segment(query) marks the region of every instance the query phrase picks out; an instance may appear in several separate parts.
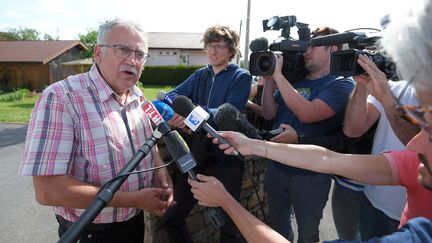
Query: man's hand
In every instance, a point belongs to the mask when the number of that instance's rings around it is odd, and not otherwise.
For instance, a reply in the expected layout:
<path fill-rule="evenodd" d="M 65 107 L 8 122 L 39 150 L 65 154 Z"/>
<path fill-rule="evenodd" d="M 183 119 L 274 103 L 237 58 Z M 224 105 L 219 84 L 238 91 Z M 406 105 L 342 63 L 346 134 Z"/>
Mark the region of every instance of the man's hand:
<path fill-rule="evenodd" d="M 283 58 L 282 53 L 275 53 L 275 67 L 274 71 L 272 75 L 273 79 L 276 80 L 279 75 L 282 74 L 283 62 Z"/>
<path fill-rule="evenodd" d="M 167 198 L 171 198 L 171 202 L 172 200 L 173 190 L 170 188 L 144 188 L 137 192 L 136 204 L 136 208 L 139 208 L 147 212 L 154 213 L 159 216 L 163 215 L 169 207 L 174 205 L 174 203 L 168 203 Z"/>
<path fill-rule="evenodd" d="M 366 73 L 353 77 L 356 82 L 366 85 L 367 90 L 371 94 L 376 98 L 383 104 L 386 102 L 393 102 L 393 97 L 390 88 L 388 84 L 388 80 L 384 73 L 376 66 L 377 65 L 364 54 L 360 54 L 357 61 L 360 66 L 364 69 Z"/>
<path fill-rule="evenodd" d="M 195 181 L 189 178 L 188 182 L 191 186 L 191 190 L 194 195 L 194 198 L 198 200 L 199 205 L 209 207 L 217 207 L 221 206 L 228 192 L 226 190 L 222 183 L 217 179 L 215 177 L 198 174 L 197 177 L 200 181 Z"/>
<path fill-rule="evenodd" d="M 298 135 L 296 131 L 289 125 L 285 124 L 281 124 L 280 127 L 285 129 L 284 130 L 284 131 L 271 139 L 269 140 L 273 142 L 282 143 L 293 144 L 298 143 Z"/>
<path fill-rule="evenodd" d="M 176 113 L 174 113 L 174 116 L 168 121 L 168 125 L 170 125 L 176 128 L 182 128 L 186 127 L 186 123 L 185 125 L 184 120 L 185 118 L 181 116 Z"/>
<path fill-rule="evenodd" d="M 175 205 L 177 203 L 174 201 L 173 190 L 174 190 L 172 181 L 166 168 L 156 169 L 154 176 L 154 185 L 157 189 L 158 188 L 166 189 L 167 194 L 162 195 L 161 198 L 162 201 L 166 201 L 164 206 L 161 210 L 162 214 L 166 211 L 166 209 Z"/>

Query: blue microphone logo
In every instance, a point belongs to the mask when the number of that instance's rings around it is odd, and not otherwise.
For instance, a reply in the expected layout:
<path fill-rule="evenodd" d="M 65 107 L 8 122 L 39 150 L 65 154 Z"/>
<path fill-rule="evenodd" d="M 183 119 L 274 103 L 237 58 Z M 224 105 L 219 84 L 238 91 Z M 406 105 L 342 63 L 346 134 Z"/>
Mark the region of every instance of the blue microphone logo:
<path fill-rule="evenodd" d="M 190 122 L 195 126 L 199 124 L 200 122 L 201 121 L 192 115 L 190 115 L 188 119 L 189 123 Z"/>

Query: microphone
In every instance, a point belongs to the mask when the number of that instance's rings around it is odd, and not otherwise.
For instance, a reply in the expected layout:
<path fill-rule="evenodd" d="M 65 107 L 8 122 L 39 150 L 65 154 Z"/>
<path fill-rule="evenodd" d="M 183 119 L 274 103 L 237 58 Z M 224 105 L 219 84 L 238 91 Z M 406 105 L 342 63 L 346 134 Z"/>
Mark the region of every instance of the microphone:
<path fill-rule="evenodd" d="M 228 144 L 228 142 L 217 133 L 217 131 L 206 122 L 210 116 L 203 108 L 199 106 L 195 106 L 189 98 L 182 95 L 178 95 L 173 101 L 173 107 L 174 111 L 185 118 L 184 122 L 194 133 L 197 129 L 202 128 L 208 133 L 210 133 L 213 137 L 217 138 L 221 144 Z"/>
<path fill-rule="evenodd" d="M 176 164 L 179 169 L 182 173 L 187 173 L 190 178 L 196 181 L 198 181 L 195 171 L 193 169 L 197 164 L 190 151 L 186 143 L 177 131 L 172 131 L 158 112 L 156 107 L 150 102 L 146 102 L 143 106 L 144 111 L 151 119 L 153 121 L 164 137 L 164 140 L 168 150 L 172 157 L 178 157 L 176 160 Z M 225 218 L 220 208 L 207 208 L 207 215 L 212 223 L 214 228 L 216 229 L 220 228 L 225 225 Z M 171 108 L 165 104 L 167 108 Z"/>
<path fill-rule="evenodd" d="M 260 37 L 251 41 L 251 43 L 249 45 L 249 49 L 253 52 L 267 51 L 269 47 L 268 40 L 264 37 Z"/>
<path fill-rule="evenodd" d="M 269 131 L 263 131 L 259 130 L 253 125 L 248 121 L 244 114 L 240 113 L 231 103 L 226 103 L 219 106 L 218 110 L 215 114 L 213 120 L 216 125 L 220 130 L 227 131 L 234 131 L 239 132 L 250 138 L 255 139 L 260 139 L 269 140 L 285 130 L 283 128 L 279 128 Z"/>
<path fill-rule="evenodd" d="M 175 99 L 175 94 L 168 94 L 167 92 L 163 91 L 159 91 L 156 97 L 157 100 L 162 101 L 171 106 L 173 102 L 174 97 Z"/>
<path fill-rule="evenodd" d="M 164 140 L 167 148 L 169 152 L 174 158 L 179 158 L 175 160 L 177 165 L 181 173 L 187 173 L 193 180 L 198 181 L 196 174 L 193 169 L 197 164 L 196 160 L 195 160 L 190 152 L 190 150 L 186 143 L 177 131 L 172 131 L 164 136 Z"/>
<path fill-rule="evenodd" d="M 345 33 L 340 33 L 332 34 L 324 36 L 319 36 L 311 39 L 310 42 L 311 46 L 323 46 L 340 44 L 349 43 L 359 38 L 363 38 L 366 36 L 363 34 L 359 34 L 352 32 L 343 32 Z"/>
<path fill-rule="evenodd" d="M 188 175 L 192 180 L 199 181 L 193 168 L 197 165 L 197 163 L 190 151 L 186 143 L 177 131 L 172 131 L 165 135 L 164 138 L 165 143 L 170 154 L 174 157 L 178 157 L 176 160 L 176 164 L 181 173 L 188 173 Z M 217 229 L 225 225 L 226 220 L 221 208 L 207 208 L 207 215 L 211 222 L 214 228 Z"/>
<path fill-rule="evenodd" d="M 171 119 L 174 115 L 174 113 L 173 109 L 169 105 L 162 101 L 157 99 L 156 99 L 152 101 L 152 102 L 154 106 L 160 114 L 165 122 Z"/>
<path fill-rule="evenodd" d="M 144 103 L 142 107 L 143 110 L 149 117 L 156 126 L 158 126 L 163 123 L 164 123 L 164 120 L 155 107 L 152 103 L 147 101 L 147 102 Z"/>
<path fill-rule="evenodd" d="M 245 135 L 250 138 L 257 139 L 261 139 L 261 137 L 258 133 L 256 128 L 247 120 L 245 116 L 238 111 L 233 105 L 229 103 L 225 103 L 220 106 L 214 116 L 213 120 L 216 125 L 220 130 L 229 131 L 234 131 L 239 132 Z"/>

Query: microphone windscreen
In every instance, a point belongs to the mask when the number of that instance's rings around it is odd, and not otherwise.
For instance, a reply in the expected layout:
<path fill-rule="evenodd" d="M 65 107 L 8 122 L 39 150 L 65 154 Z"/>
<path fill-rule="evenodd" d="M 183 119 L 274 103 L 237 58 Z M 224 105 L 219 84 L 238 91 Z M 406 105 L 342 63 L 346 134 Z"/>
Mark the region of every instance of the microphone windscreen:
<path fill-rule="evenodd" d="M 172 104 L 173 110 L 178 114 L 183 117 L 187 117 L 192 111 L 195 107 L 196 107 L 188 97 L 181 95 L 179 95 L 175 97 Z"/>
<path fill-rule="evenodd" d="M 172 108 L 168 105 L 162 101 L 156 99 L 152 101 L 153 105 L 155 106 L 157 110 L 161 115 L 165 121 L 169 121 L 174 115 L 174 112 Z"/>
<path fill-rule="evenodd" d="M 268 41 L 266 38 L 262 37 L 252 40 L 251 43 L 249 45 L 249 49 L 253 52 L 267 51 L 269 46 Z"/>
<path fill-rule="evenodd" d="M 249 122 L 244 115 L 237 110 L 233 105 L 229 103 L 225 103 L 220 106 L 214 116 L 213 120 L 219 130 L 228 131 L 234 131 L 239 132 L 245 135 L 250 138 L 256 138 L 260 139 L 256 128 L 251 124 Z"/>

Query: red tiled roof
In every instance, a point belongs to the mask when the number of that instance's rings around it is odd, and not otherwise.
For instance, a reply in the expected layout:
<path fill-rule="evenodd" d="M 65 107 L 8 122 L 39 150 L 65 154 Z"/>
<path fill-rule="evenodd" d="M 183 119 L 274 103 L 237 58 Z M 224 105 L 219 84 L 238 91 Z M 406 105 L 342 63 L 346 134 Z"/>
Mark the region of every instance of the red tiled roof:
<path fill-rule="evenodd" d="M 88 48 L 78 40 L 59 40 L 57 41 L 0 41 L 0 62 L 41 62 L 45 64 L 72 48 L 78 45 L 83 49 L 88 50 Z"/>
<path fill-rule="evenodd" d="M 203 49 L 204 44 L 201 41 L 203 37 L 203 33 L 195 33 L 173 32 L 148 32 L 148 37 L 149 49 L 153 48 L 184 49 Z"/>

